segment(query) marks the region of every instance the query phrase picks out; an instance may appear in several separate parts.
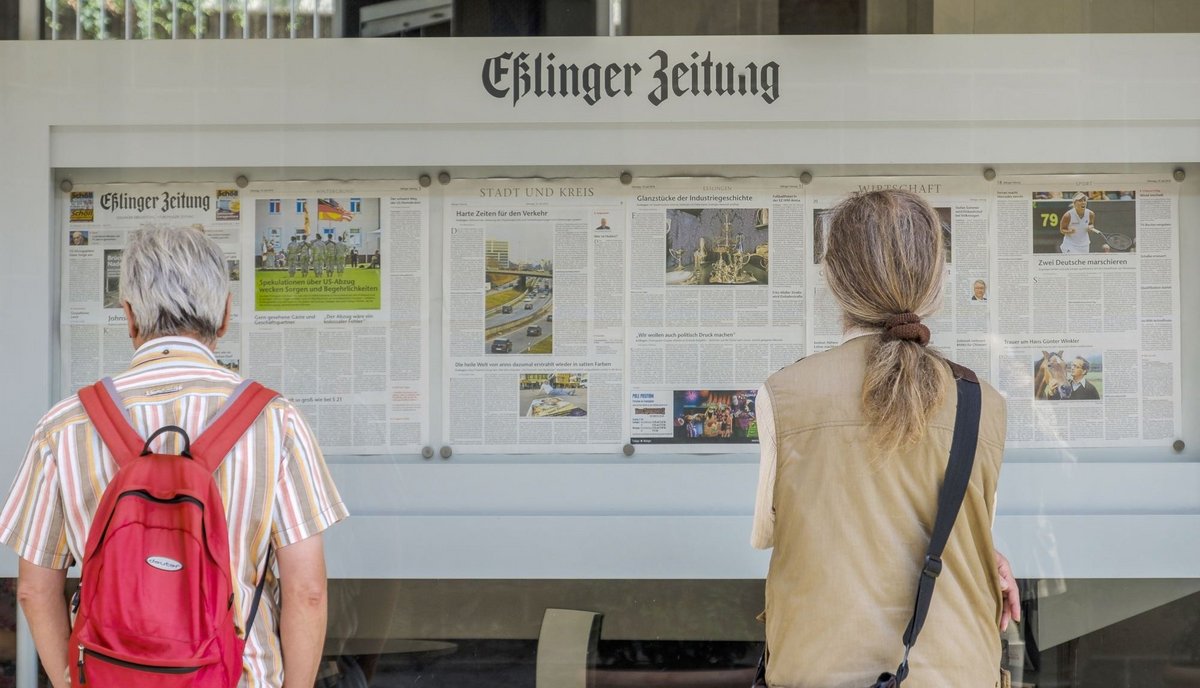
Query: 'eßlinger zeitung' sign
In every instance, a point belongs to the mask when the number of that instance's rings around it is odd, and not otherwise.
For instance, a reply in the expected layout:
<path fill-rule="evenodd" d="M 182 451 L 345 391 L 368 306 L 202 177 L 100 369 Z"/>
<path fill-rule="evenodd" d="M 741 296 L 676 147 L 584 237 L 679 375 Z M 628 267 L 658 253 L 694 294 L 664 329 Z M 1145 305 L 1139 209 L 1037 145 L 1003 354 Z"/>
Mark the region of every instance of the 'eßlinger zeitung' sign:
<path fill-rule="evenodd" d="M 504 52 L 483 62 L 482 83 L 487 94 L 499 99 L 510 98 L 514 107 L 522 98 L 580 98 L 591 107 L 604 98 L 630 97 L 638 90 L 634 82 L 645 81 L 649 87 L 646 97 L 656 107 L 672 97 L 699 96 L 706 97 L 757 96 L 770 105 L 779 98 L 779 65 L 775 60 L 759 65 L 752 61 L 744 65 L 714 61 L 710 51 L 702 57 L 697 51 L 690 54 L 690 61 L 672 62 L 665 51 L 659 50 L 650 55 L 650 63 L 646 68 L 639 63 L 579 64 L 559 61 L 555 53 Z"/>

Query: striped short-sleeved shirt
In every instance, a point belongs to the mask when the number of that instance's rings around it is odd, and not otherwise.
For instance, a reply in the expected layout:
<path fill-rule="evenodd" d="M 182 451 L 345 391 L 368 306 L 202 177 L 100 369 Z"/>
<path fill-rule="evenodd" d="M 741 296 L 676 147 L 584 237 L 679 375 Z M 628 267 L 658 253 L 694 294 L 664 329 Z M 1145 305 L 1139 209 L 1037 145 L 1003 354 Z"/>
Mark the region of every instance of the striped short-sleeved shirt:
<path fill-rule="evenodd" d="M 241 612 L 238 627 L 243 628 L 270 543 L 282 548 L 318 533 L 348 516 L 311 431 L 295 407 L 283 398 L 274 400 L 227 456 L 215 475 L 226 509 L 237 609 Z M 95 510 L 117 467 L 74 395 L 54 406 L 39 423 L 0 516 L 0 541 L 13 548 L 19 556 L 42 567 L 66 568 L 82 558 Z M 148 341 L 136 351 L 130 369 L 114 378 L 115 388 L 133 426 L 143 438 L 164 425 L 180 425 L 194 440 L 243 380 L 219 365 L 208 348 L 187 337 L 166 337 Z M 279 611 L 278 578 L 269 571 L 259 612 L 246 646 L 241 687 L 250 688 L 281 686 L 283 679 L 282 647 L 276 632 Z M 178 433 L 167 433 L 155 440 L 154 451 L 177 454 L 182 447 Z"/>

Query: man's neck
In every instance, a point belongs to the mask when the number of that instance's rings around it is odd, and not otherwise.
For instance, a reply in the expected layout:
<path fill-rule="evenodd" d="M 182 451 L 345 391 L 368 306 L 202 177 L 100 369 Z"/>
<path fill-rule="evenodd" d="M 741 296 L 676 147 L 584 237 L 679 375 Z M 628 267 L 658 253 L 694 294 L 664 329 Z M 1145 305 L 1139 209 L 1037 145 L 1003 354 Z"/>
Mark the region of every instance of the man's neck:
<path fill-rule="evenodd" d="M 148 342 L 167 337 L 180 337 L 193 340 L 215 353 L 215 349 L 216 339 L 205 339 L 193 333 L 179 333 L 166 335 L 159 334 L 152 336 L 146 336 L 136 335 L 131 337 L 135 351 L 139 350 Z"/>

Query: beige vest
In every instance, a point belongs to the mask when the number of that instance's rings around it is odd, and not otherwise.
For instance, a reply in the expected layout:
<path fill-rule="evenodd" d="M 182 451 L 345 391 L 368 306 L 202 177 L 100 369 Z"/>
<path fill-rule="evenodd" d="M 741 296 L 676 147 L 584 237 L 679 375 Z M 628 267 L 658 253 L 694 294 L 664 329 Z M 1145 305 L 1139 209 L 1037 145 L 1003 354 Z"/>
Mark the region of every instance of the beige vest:
<path fill-rule="evenodd" d="M 766 587 L 766 635 L 770 652 L 767 677 L 772 688 L 860 688 L 871 685 L 881 671 L 894 671 L 903 657 L 902 634 L 912 614 L 917 581 L 936 511 L 937 494 L 946 467 L 955 417 L 956 397 L 950 373 L 946 372 L 947 400 L 933 416 L 926 439 L 889 459 L 872 453 L 860 396 L 866 360 L 879 337 L 866 335 L 792 365 L 771 376 L 766 384 L 774 409 L 778 446 L 775 491 L 775 540 Z M 975 463 L 967 493 L 949 540 L 927 621 L 910 657 L 911 672 L 904 688 L 989 688 L 998 684 L 1000 655 L 998 624 L 1002 606 L 991 532 L 995 495 L 1005 436 L 1005 405 L 998 392 L 983 383 L 982 412 Z"/>

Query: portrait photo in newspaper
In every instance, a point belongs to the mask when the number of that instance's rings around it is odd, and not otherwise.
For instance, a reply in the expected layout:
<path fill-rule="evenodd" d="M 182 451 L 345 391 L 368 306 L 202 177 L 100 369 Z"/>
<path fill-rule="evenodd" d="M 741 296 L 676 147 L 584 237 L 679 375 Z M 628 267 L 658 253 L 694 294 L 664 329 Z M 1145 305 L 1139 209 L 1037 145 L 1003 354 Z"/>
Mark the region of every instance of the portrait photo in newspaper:
<path fill-rule="evenodd" d="M 691 285 L 767 285 L 769 280 L 769 211 L 765 208 L 713 209 L 715 208 L 666 209 L 666 284 L 674 286 Z"/>
<path fill-rule="evenodd" d="M 987 282 L 983 279 L 974 279 L 971 284 L 971 288 L 970 301 L 977 302 L 986 302 L 988 290 Z"/>

